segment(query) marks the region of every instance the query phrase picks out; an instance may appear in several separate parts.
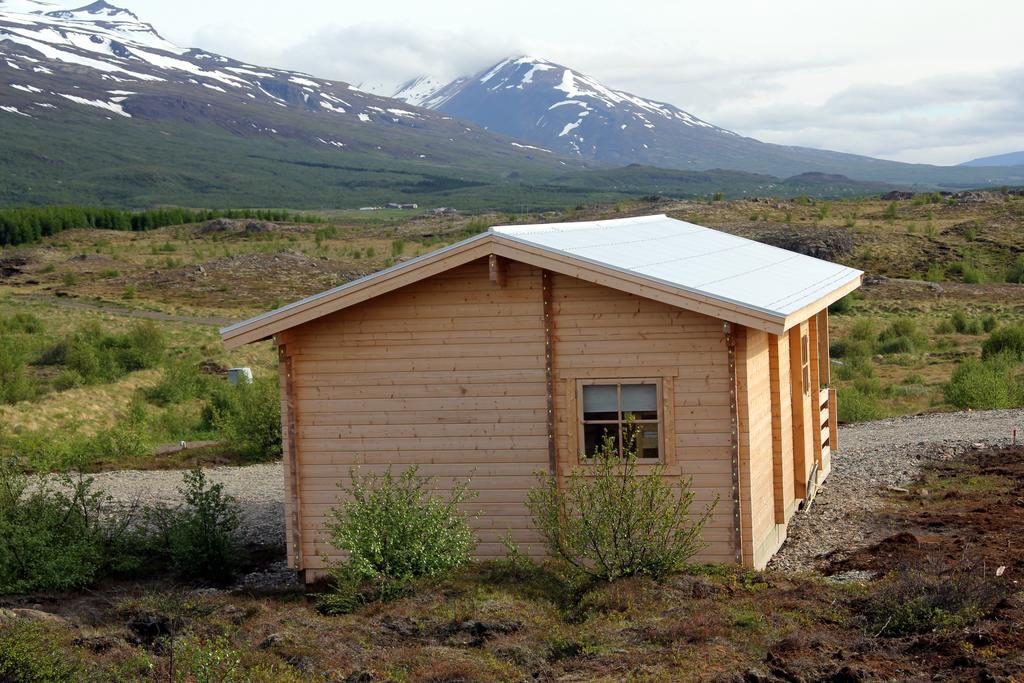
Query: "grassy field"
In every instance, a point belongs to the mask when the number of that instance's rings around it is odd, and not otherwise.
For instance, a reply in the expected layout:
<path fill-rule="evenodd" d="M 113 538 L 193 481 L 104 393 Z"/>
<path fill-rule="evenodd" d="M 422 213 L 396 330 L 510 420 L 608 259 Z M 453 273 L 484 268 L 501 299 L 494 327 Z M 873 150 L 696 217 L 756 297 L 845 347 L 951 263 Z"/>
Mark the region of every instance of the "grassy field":
<path fill-rule="evenodd" d="M 146 449 L 186 441 L 223 441 L 209 416 L 224 368 L 247 365 L 267 381 L 276 375 L 276 360 L 269 342 L 226 352 L 219 341 L 216 328 L 438 248 L 500 223 L 587 219 L 659 212 L 861 268 L 869 275 L 866 287 L 832 310 L 832 384 L 840 389 L 840 420 L 852 421 L 962 407 L 1004 407 L 1024 401 L 1020 380 L 1010 381 L 1002 396 L 952 400 L 946 384 L 966 359 L 976 358 L 993 330 L 1022 324 L 1024 315 L 1024 197 L 987 192 L 956 199 L 927 194 L 895 203 L 877 199 L 817 200 L 630 201 L 535 215 L 495 214 L 434 216 L 411 210 L 319 212 L 325 223 L 286 223 L 224 219 L 141 232 L 87 229 L 65 231 L 34 244 L 0 251 L 0 331 L 14 351 L 8 355 L 21 374 L 0 404 L 5 451 L 36 452 L 43 437 L 56 442 L 103 438 L 132 420 L 147 434 Z M 129 335 L 142 326 L 150 326 L 162 338 L 161 358 L 147 366 L 82 378 L 53 358 L 53 350 L 87 329 L 90 334 Z M 139 443 L 123 457 L 93 457 L 92 467 L 181 465 L 181 458 L 142 456 Z M 237 456 L 222 447 L 204 450 L 202 456 L 228 462 Z M 168 399 L 152 396 L 171 383 L 188 385 Z M 66 453 L 29 460 L 67 461 Z M 1020 376 L 1019 362 L 1008 373 Z"/>

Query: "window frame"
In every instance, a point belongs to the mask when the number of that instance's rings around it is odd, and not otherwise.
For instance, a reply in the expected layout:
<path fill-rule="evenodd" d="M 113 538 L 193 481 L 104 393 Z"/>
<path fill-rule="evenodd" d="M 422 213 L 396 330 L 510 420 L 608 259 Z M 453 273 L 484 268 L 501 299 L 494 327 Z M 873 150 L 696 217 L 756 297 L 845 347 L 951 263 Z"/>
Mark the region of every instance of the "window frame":
<path fill-rule="evenodd" d="M 618 407 L 621 408 L 621 387 L 631 385 L 654 385 L 656 390 L 656 408 L 657 418 L 653 420 L 635 420 L 634 424 L 655 424 L 658 430 L 658 456 L 654 458 L 638 456 L 636 462 L 640 464 L 653 464 L 666 463 L 666 414 L 663 391 L 663 379 L 659 377 L 611 377 L 607 378 L 581 378 L 576 380 L 577 432 L 578 452 L 575 457 L 580 464 L 590 464 L 593 460 L 593 455 L 586 450 L 585 426 L 590 425 L 601 424 L 610 426 L 614 425 L 619 435 L 619 451 L 622 455 L 622 445 L 621 428 L 626 422 L 618 411 L 619 418 L 612 420 L 584 420 L 584 387 L 596 385 L 615 386 L 616 390 Z"/>

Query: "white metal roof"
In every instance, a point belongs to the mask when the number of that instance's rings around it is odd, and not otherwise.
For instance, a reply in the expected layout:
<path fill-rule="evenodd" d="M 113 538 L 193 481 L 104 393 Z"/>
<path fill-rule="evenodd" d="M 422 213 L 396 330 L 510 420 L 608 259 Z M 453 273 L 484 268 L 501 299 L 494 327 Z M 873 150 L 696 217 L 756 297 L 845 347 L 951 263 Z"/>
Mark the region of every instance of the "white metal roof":
<path fill-rule="evenodd" d="M 491 227 L 492 233 L 545 250 L 640 276 L 681 289 L 784 317 L 861 277 L 862 271 L 661 215 L 600 221 Z"/>

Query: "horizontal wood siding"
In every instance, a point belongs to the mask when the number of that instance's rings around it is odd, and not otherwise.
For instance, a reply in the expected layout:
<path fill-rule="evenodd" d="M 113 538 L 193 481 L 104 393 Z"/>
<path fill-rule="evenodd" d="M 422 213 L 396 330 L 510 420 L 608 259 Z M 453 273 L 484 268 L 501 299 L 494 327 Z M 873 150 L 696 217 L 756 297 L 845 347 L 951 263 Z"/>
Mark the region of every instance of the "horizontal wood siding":
<path fill-rule="evenodd" d="M 480 259 L 296 328 L 288 333 L 288 349 L 292 353 L 294 393 L 300 451 L 301 529 L 304 569 L 318 569 L 337 552 L 323 541 L 322 528 L 338 495 L 338 484 L 348 485 L 350 469 L 358 465 L 361 472 L 383 472 L 389 464 L 399 471 L 409 464 L 419 464 L 421 474 L 434 477 L 437 490 L 449 491 L 456 480 L 468 480 L 478 495 L 465 508 L 481 515 L 476 524 L 480 542 L 476 553 L 481 557 L 504 556 L 503 538 L 510 532 L 520 545 L 538 555 L 542 551 L 524 504 L 528 490 L 535 484 L 534 472 L 548 469 L 544 348 L 540 270 L 523 264 L 510 262 L 504 287 L 490 282 L 487 259 Z"/>
<path fill-rule="evenodd" d="M 694 511 L 701 511 L 718 496 L 720 500 L 704 532 L 709 546 L 699 557 L 701 561 L 734 563 L 732 520 L 730 433 L 731 433 L 728 354 L 721 320 L 562 275 L 552 275 L 556 436 L 560 473 L 565 476 L 579 461 L 577 382 L 582 379 L 605 379 L 654 378 L 662 380 L 664 425 L 668 474 L 692 478 L 695 494 Z"/>

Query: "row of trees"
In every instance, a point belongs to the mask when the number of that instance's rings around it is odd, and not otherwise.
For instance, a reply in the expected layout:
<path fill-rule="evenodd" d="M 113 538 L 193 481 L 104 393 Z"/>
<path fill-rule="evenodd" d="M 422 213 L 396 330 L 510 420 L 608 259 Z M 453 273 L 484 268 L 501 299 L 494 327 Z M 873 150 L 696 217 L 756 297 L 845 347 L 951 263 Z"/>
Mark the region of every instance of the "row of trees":
<path fill-rule="evenodd" d="M 231 209 L 225 210 L 166 208 L 137 211 L 81 206 L 59 206 L 57 207 L 0 209 L 0 246 L 11 246 L 36 241 L 42 237 L 56 234 L 65 230 L 80 228 L 95 228 L 128 231 L 144 231 L 174 225 L 200 222 L 217 218 L 252 219 L 272 221 L 323 222 L 322 217 L 274 209 Z"/>

